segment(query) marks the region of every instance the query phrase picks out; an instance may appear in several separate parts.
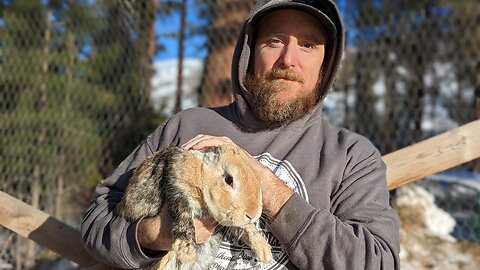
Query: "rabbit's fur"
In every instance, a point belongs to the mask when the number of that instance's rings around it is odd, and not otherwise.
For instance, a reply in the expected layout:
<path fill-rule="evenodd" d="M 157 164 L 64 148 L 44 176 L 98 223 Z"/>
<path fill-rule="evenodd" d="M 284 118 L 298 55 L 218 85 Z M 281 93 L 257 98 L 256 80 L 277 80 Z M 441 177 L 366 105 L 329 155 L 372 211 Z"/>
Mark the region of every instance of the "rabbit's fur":
<path fill-rule="evenodd" d="M 235 227 L 235 232 L 246 244 L 250 246 L 259 261 L 270 262 L 272 258 L 271 248 L 267 241 L 253 223 L 259 219 L 262 211 L 262 197 L 260 187 L 262 176 L 252 165 L 253 160 L 242 150 L 233 145 L 223 145 L 218 147 L 210 147 L 200 151 L 189 151 L 176 147 L 169 147 L 156 153 L 144 161 L 134 172 L 127 187 L 123 198 L 116 208 L 117 213 L 130 221 L 138 220 L 143 217 L 152 217 L 159 214 L 163 204 L 166 204 L 172 223 L 172 233 L 174 241 L 171 251 L 149 269 L 206 269 L 215 257 L 221 241 L 221 233 L 214 234 L 208 243 L 196 245 L 193 217 L 212 217 L 222 226 Z"/>

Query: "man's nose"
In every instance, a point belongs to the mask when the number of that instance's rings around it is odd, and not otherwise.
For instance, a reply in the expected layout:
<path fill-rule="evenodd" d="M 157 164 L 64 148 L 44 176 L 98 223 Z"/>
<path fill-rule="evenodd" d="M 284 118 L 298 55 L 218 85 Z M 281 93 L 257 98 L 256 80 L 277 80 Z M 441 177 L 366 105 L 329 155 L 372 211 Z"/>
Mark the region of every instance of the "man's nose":
<path fill-rule="evenodd" d="M 285 68 L 297 67 L 298 63 L 298 47 L 295 41 L 289 41 L 283 48 L 282 53 L 279 59 L 279 64 Z"/>

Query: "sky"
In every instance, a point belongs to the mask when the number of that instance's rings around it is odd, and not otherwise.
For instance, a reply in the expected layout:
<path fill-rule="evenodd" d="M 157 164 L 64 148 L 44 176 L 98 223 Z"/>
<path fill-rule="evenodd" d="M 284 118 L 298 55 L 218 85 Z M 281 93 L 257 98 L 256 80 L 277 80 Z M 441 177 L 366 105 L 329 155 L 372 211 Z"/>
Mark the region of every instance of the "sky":
<path fill-rule="evenodd" d="M 157 32 L 157 41 L 162 43 L 166 50 L 158 52 L 155 59 L 157 61 L 178 58 L 178 40 L 175 38 L 167 38 L 162 35 L 169 35 L 173 34 L 178 35 L 180 28 L 180 16 L 179 11 L 169 16 L 157 16 L 156 26 Z M 185 58 L 205 58 L 207 54 L 207 50 L 203 45 L 206 41 L 206 36 L 195 36 L 193 37 L 188 37 L 185 43 Z M 208 22 L 199 18 L 196 12 L 194 0 L 187 0 L 187 25 L 204 25 Z"/>

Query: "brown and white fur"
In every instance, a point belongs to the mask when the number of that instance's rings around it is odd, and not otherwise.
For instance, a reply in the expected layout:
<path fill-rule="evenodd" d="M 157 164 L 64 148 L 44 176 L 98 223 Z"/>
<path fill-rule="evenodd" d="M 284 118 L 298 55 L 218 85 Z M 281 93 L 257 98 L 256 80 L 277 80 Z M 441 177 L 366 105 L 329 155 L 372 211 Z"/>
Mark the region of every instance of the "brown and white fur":
<path fill-rule="evenodd" d="M 259 261 L 267 263 L 272 260 L 271 248 L 264 236 L 258 231 L 254 223 L 259 219 L 262 211 L 262 197 L 260 186 L 263 175 L 252 166 L 253 159 L 235 145 L 224 145 L 217 147 L 212 147 L 199 151 L 189 151 L 176 147 L 169 147 L 156 153 L 144 161 L 134 172 L 127 187 L 123 198 L 116 209 L 117 213 L 130 221 L 137 220 L 144 217 L 157 216 L 165 203 L 172 222 L 172 235 L 174 240 L 172 248 L 160 261 L 153 265 L 150 269 L 206 269 L 212 262 L 220 245 L 221 237 L 221 232 L 213 235 L 210 241 L 204 244 L 195 244 L 195 237 L 194 218 L 213 217 L 221 227 L 234 227 L 234 231 L 252 250 Z"/>

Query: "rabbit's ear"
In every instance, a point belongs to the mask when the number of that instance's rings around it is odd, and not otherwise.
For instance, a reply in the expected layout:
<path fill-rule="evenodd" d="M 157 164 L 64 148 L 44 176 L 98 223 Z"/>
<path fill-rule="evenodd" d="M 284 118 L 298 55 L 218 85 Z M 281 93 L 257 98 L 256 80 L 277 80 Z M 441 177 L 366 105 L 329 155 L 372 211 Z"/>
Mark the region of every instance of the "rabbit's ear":
<path fill-rule="evenodd" d="M 220 158 L 219 157 L 219 153 L 216 151 L 212 151 L 206 150 L 208 151 L 202 150 L 191 150 L 190 152 L 196 157 L 200 159 L 204 163 L 208 166 L 212 168 L 216 166 L 218 163 Z"/>

